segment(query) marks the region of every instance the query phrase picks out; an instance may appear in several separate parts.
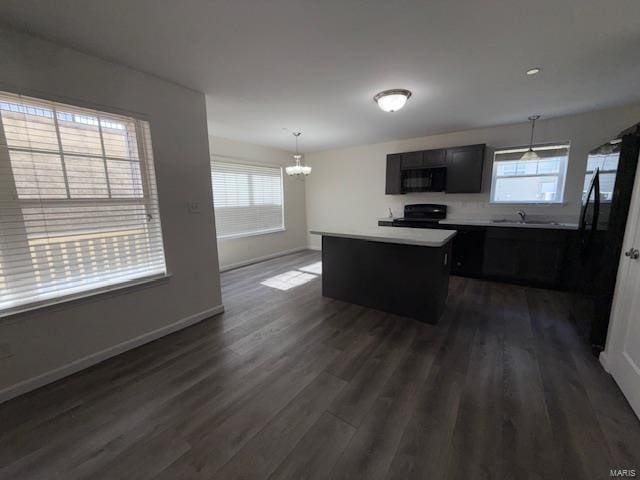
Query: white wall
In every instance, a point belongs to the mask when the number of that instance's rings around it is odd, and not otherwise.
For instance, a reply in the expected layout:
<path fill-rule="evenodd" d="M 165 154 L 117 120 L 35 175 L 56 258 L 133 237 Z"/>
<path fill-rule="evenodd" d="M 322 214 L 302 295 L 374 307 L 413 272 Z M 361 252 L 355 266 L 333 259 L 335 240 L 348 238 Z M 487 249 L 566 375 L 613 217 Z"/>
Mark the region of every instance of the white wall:
<path fill-rule="evenodd" d="M 28 36 L 0 29 L 0 89 L 136 115 L 141 114 L 150 121 L 167 264 L 171 277 L 142 287 L 94 297 L 0 320 L 0 400 L 50 381 L 115 353 L 184 325 L 179 321 L 191 322 L 221 311 L 221 298 L 213 211 L 204 207 L 201 214 L 187 214 L 187 201 L 198 201 L 203 205 L 211 205 L 212 199 L 209 171 L 208 138 L 204 95 L 154 77 Z"/>
<path fill-rule="evenodd" d="M 530 130 L 529 123 L 511 125 L 445 134 L 307 154 L 307 162 L 314 168 L 306 183 L 307 224 L 309 229 L 338 228 L 362 228 L 377 224 L 377 218 L 386 217 L 390 207 L 395 216 L 401 216 L 405 203 L 442 203 L 448 205 L 448 217 L 462 219 L 513 216 L 521 206 L 509 205 L 490 205 L 489 200 L 493 149 L 510 146 L 520 146 L 528 143 Z M 419 193 L 403 195 L 384 195 L 386 155 L 390 153 L 474 144 L 486 143 L 488 147 L 485 159 L 482 193 L 470 194 Z M 540 143 L 571 141 L 565 193 L 565 203 L 560 205 L 527 205 L 523 208 L 531 215 L 560 221 L 577 222 L 587 156 L 590 150 L 612 138 L 625 128 L 640 121 L 640 105 L 629 106 L 540 121 L 536 123 L 535 142 Z M 309 235 L 309 246 L 318 247 L 321 241 L 317 236 Z"/>
<path fill-rule="evenodd" d="M 258 260 L 306 248 L 307 241 L 306 232 L 305 203 L 305 181 L 284 175 L 283 183 L 284 197 L 285 231 L 253 236 L 231 239 L 219 239 L 218 244 L 218 251 L 221 269 L 223 270 L 249 263 Z M 282 166 L 291 165 L 293 153 L 279 149 L 211 136 L 210 141 L 211 154 L 214 161 L 264 164 Z"/>

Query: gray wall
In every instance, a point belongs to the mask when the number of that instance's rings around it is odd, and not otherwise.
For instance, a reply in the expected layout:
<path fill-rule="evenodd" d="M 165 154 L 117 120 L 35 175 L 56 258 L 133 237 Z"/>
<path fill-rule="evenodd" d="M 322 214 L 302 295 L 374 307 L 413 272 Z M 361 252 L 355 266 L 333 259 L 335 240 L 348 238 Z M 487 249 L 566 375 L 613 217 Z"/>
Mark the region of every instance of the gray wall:
<path fill-rule="evenodd" d="M 306 248 L 305 189 L 305 182 L 300 179 L 288 177 L 285 173 L 283 178 L 284 200 L 285 231 L 253 236 L 230 239 L 222 239 L 218 241 L 218 251 L 222 270 Z M 284 150 L 211 136 L 209 141 L 213 161 L 264 164 L 284 167 L 293 164 L 292 153 Z"/>
<path fill-rule="evenodd" d="M 321 152 L 309 154 L 306 161 L 314 168 L 306 183 L 307 224 L 309 229 L 360 228 L 376 225 L 378 218 L 387 216 L 389 207 L 396 216 L 401 216 L 405 203 L 439 203 L 448 204 L 448 217 L 462 219 L 489 219 L 495 217 L 516 217 L 517 210 L 523 208 L 532 216 L 567 222 L 577 222 L 579 212 L 587 155 L 590 150 L 614 137 L 623 129 L 640 121 L 640 104 L 545 120 L 536 122 L 536 143 L 571 142 L 565 191 L 565 203 L 549 205 L 495 205 L 489 203 L 493 149 L 528 144 L 531 125 L 525 123 L 437 135 Z M 386 155 L 390 153 L 473 144 L 487 143 L 482 192 L 477 194 L 446 194 L 439 192 L 392 195 L 384 195 L 386 162 Z M 310 235 L 308 243 L 313 247 L 320 247 L 319 237 Z"/>
<path fill-rule="evenodd" d="M 209 170 L 209 149 L 204 95 L 154 77 L 28 36 L 0 29 L 0 89 L 136 115 L 141 114 L 150 121 L 167 265 L 171 278 L 143 286 L 99 296 L 0 320 L 0 400 L 47 382 L 101 359 L 184 325 L 221 310 L 221 297 L 214 220 Z M 186 204 L 197 200 L 202 206 L 200 214 L 188 214 Z"/>

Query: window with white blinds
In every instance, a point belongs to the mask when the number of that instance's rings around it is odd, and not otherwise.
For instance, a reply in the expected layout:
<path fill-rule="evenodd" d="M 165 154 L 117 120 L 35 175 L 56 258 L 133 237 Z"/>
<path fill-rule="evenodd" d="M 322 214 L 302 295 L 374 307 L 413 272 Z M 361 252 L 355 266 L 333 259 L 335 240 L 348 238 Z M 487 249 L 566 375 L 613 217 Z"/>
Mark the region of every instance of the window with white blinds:
<path fill-rule="evenodd" d="M 0 316 L 31 308 L 113 288 L 117 285 L 126 284 L 166 274 L 149 124 L 141 120 L 8 93 L 0 92 Z"/>
<path fill-rule="evenodd" d="M 495 150 L 492 174 L 491 203 L 559 203 L 563 202 L 569 150 L 569 144 L 560 144 L 558 145 L 544 145 L 532 146 L 537 158 L 532 159 L 522 158 L 524 154 L 528 151 L 528 147 Z"/>
<path fill-rule="evenodd" d="M 278 167 L 251 165 L 235 163 L 222 163 L 214 160 L 211 164 L 213 193 L 217 235 L 220 239 L 267 233 L 284 230 L 282 169 Z"/>

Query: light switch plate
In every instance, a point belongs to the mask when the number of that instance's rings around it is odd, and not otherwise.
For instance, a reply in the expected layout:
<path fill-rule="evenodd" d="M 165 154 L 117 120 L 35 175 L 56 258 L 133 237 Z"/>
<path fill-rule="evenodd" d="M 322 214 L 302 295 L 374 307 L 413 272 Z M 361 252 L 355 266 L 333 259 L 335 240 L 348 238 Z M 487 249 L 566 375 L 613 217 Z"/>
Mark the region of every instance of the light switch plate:
<path fill-rule="evenodd" d="M 189 214 L 197 214 L 201 213 L 200 207 L 200 203 L 196 201 L 189 201 L 191 202 L 187 202 L 187 206 Z"/>

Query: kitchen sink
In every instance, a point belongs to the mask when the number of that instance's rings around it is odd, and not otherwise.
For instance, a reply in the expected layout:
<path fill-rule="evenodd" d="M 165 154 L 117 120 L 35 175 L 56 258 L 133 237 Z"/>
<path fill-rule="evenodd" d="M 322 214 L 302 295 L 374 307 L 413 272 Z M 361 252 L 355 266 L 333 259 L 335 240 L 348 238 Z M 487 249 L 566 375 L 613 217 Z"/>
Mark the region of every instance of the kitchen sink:
<path fill-rule="evenodd" d="M 560 223 L 555 221 L 531 220 L 522 221 L 522 220 L 497 219 L 496 219 L 490 221 L 493 223 L 502 223 L 515 224 L 538 225 L 560 225 Z"/>

